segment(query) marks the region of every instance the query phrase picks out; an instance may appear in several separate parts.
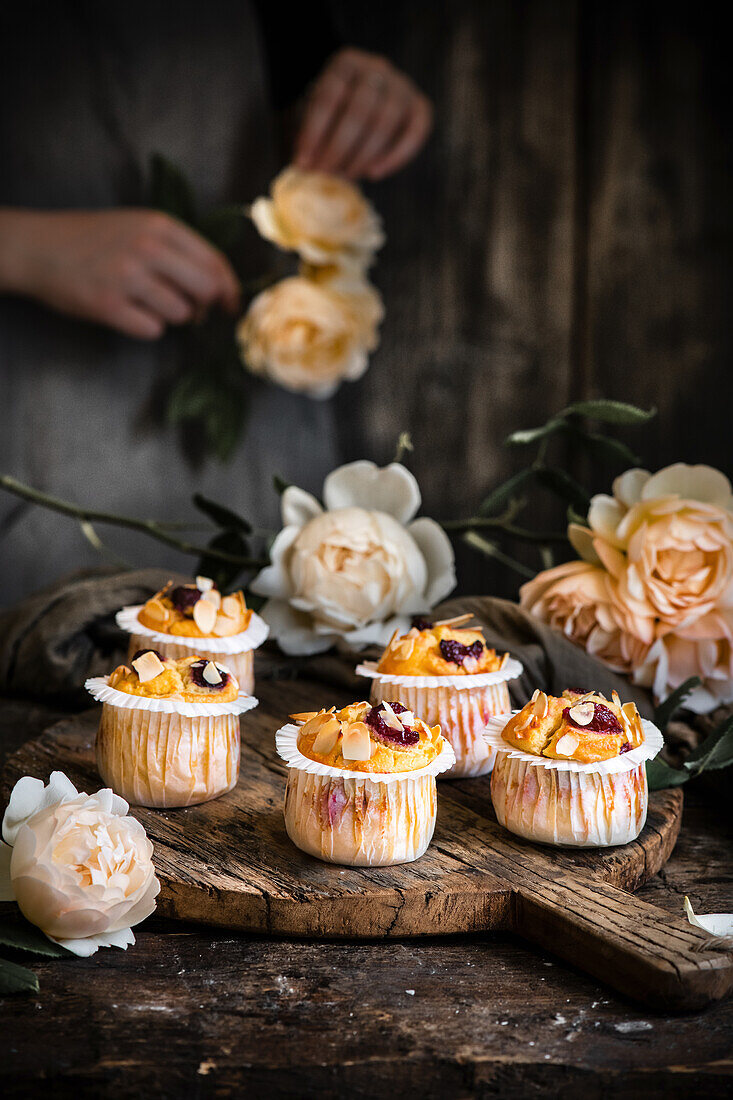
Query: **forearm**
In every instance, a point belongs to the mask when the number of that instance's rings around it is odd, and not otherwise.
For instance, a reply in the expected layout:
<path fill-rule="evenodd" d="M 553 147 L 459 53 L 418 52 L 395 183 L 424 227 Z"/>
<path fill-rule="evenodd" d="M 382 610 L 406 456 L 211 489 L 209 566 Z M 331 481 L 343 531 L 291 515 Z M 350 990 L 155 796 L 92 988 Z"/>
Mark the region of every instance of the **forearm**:
<path fill-rule="evenodd" d="M 42 229 L 43 213 L 20 208 L 0 207 L 0 294 L 29 294 L 29 274 L 32 268 L 35 250 L 34 243 Z"/>

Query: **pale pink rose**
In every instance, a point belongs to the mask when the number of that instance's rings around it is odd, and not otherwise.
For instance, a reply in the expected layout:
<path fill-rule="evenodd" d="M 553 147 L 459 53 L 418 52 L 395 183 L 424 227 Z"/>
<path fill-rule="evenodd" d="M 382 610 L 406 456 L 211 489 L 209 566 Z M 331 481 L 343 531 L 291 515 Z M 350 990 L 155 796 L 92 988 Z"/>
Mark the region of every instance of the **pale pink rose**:
<path fill-rule="evenodd" d="M 542 572 L 520 589 L 520 605 L 618 672 L 629 672 L 645 659 L 650 644 L 634 628 L 640 629 L 648 636 L 647 619 L 637 623 L 634 616 L 625 612 L 616 595 L 612 579 L 603 567 L 576 560 Z"/>
<path fill-rule="evenodd" d="M 153 848 L 140 822 L 128 815 L 128 803 L 107 788 L 92 795 L 80 794 L 63 772 L 53 772 L 47 786 L 36 778 L 22 777 L 14 787 L 1 825 L 4 843 L 0 844 L 0 900 L 16 900 L 24 916 L 53 940 L 77 955 L 89 956 L 101 946 L 126 947 L 136 941 L 131 928 L 153 913 L 160 887 L 152 861 Z"/>

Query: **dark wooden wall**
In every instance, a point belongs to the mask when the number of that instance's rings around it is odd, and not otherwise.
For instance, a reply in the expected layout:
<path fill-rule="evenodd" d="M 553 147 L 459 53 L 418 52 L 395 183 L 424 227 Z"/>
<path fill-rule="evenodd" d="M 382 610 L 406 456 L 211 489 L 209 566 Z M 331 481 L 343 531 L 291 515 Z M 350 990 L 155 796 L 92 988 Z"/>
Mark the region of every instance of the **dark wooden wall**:
<path fill-rule="evenodd" d="M 652 469 L 675 460 L 710 462 L 733 474 L 729 421 L 731 416 L 731 151 L 726 125 L 731 102 L 730 67 L 722 25 L 711 4 L 488 0 L 377 4 L 354 1 L 337 5 L 345 34 L 368 48 L 387 50 L 433 96 L 437 128 L 428 150 L 405 173 L 373 190 L 390 236 L 376 275 L 388 305 L 383 344 L 360 388 L 356 409 L 349 389 L 338 397 L 343 452 L 388 457 L 398 428 L 410 427 L 416 446 L 414 463 L 430 513 L 464 516 L 494 480 L 509 473 L 519 458 L 500 446 L 507 431 L 542 420 L 569 400 L 601 394 L 659 408 L 659 418 L 641 435 L 630 437 Z M 462 555 L 463 588 L 516 587 L 515 576 Z M 602 487 L 612 469 L 576 469 Z"/>
<path fill-rule="evenodd" d="M 522 460 L 501 445 L 508 431 L 537 423 L 574 398 L 604 395 L 659 407 L 659 418 L 634 441 L 652 469 L 677 459 L 710 462 L 732 474 L 730 365 L 731 153 L 726 127 L 731 102 L 729 47 L 721 17 L 712 3 L 556 0 L 333 0 L 344 41 L 386 53 L 413 75 L 435 102 L 436 128 L 428 148 L 409 169 L 368 190 L 384 218 L 388 240 L 374 273 L 388 309 L 380 347 L 366 376 L 325 405 L 263 387 L 256 400 L 246 438 L 230 466 L 192 470 L 180 461 L 173 435 L 145 435 L 138 416 L 163 348 L 131 349 L 102 333 L 77 348 L 67 322 L 33 313 L 43 343 L 36 361 L 15 365 L 13 338 L 0 336 L 0 374 L 11 402 L 0 437 L 0 466 L 53 492 L 118 511 L 181 519 L 194 488 L 226 500 L 262 524 L 277 523 L 277 501 L 269 483 L 273 470 L 317 493 L 334 463 L 364 457 L 389 462 L 400 430 L 410 430 L 416 447 L 411 462 L 423 490 L 425 513 L 444 519 L 468 514 L 489 488 Z M 73 524 L 58 517 L 13 511 L 12 500 L 0 502 L 1 596 L 11 599 L 95 557 Z M 214 178 L 210 153 L 202 158 L 197 134 L 212 128 L 179 125 L 180 134 L 158 132 L 156 109 L 141 95 L 145 107 L 133 138 L 141 158 L 161 147 L 186 166 L 203 192 Z M 463 547 L 460 551 L 460 590 L 514 594 L 518 577 Z M 250 139 L 238 199 L 251 199 L 277 167 L 264 139 Z M 132 562 L 183 566 L 185 561 L 137 538 L 117 541 Z M 575 469 L 606 488 L 611 469 Z M 252 86 L 264 83 L 255 64 L 247 69 Z M 179 103 L 180 78 L 171 78 L 169 92 Z"/>

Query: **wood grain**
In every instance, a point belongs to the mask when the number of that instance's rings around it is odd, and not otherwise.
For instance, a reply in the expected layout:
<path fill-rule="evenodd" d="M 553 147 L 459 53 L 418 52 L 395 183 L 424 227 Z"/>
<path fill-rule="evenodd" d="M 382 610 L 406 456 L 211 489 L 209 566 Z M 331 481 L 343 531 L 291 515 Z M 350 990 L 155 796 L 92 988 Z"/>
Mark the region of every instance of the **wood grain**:
<path fill-rule="evenodd" d="M 139 808 L 135 811 L 154 843 L 156 867 L 163 885 L 158 911 L 164 916 L 271 934 L 341 938 L 419 936 L 487 930 L 514 930 L 580 965 L 630 996 L 664 1007 L 694 1008 L 724 996 L 733 982 L 733 959 L 724 953 L 705 951 L 706 936 L 681 919 L 675 920 L 628 894 L 664 865 L 677 839 L 683 795 L 677 790 L 653 795 L 649 823 L 636 843 L 608 852 L 561 851 L 536 846 L 507 834 L 494 820 L 487 779 L 440 784 L 437 832 L 428 853 L 416 863 L 390 868 L 360 869 L 335 867 L 303 855 L 287 839 L 282 821 L 283 769 L 275 754 L 272 736 L 284 713 L 315 705 L 324 686 L 295 681 L 260 685 L 261 706 L 244 719 L 241 780 L 232 794 L 198 807 L 162 812 Z M 99 713 L 94 711 L 60 722 L 9 759 L 3 778 L 6 790 L 22 774 L 44 776 L 59 766 L 84 790 L 98 786 L 92 747 Z"/>

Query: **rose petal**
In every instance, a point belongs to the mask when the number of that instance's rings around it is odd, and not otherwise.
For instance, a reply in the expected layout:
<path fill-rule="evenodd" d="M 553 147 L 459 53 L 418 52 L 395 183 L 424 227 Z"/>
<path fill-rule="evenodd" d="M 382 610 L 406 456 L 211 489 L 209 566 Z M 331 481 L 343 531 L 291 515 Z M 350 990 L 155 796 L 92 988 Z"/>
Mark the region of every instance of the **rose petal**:
<path fill-rule="evenodd" d="M 673 494 L 685 499 L 696 500 L 718 505 L 729 510 L 733 507 L 733 493 L 729 479 L 721 472 L 706 465 L 691 466 L 684 463 L 676 463 L 661 470 L 647 481 L 642 492 L 642 500 L 648 500 Z"/>
<path fill-rule="evenodd" d="M 3 819 L 2 830 L 3 839 L 10 845 L 14 844 L 18 830 L 29 818 L 42 810 L 76 796 L 78 792 L 69 779 L 61 771 L 52 772 L 47 786 L 40 780 L 26 776 L 17 781 L 14 787 Z"/>
<path fill-rule="evenodd" d="M 456 585 L 455 558 L 451 542 L 444 530 L 433 519 L 422 517 L 410 523 L 407 529 L 423 555 L 427 566 L 427 582 L 424 593 L 426 609 L 431 608 L 447 596 Z"/>
<path fill-rule="evenodd" d="M 371 461 L 359 460 L 332 471 L 325 480 L 323 496 L 326 508 L 330 510 L 354 506 L 384 512 L 405 524 L 416 514 L 421 502 L 420 491 L 415 477 L 401 464 L 393 463 L 381 469 Z"/>
<path fill-rule="evenodd" d="M 614 546 L 619 546 L 623 545 L 617 534 L 617 527 L 626 514 L 626 508 L 613 497 L 603 494 L 598 494 L 592 498 L 588 516 L 588 523 L 593 532 Z"/>
<path fill-rule="evenodd" d="M 684 909 L 690 923 L 694 926 L 716 937 L 733 938 L 733 913 L 706 914 L 696 915 L 687 896 L 684 897 Z"/>
<path fill-rule="evenodd" d="M 592 532 L 589 528 L 573 523 L 569 524 L 567 532 L 570 543 L 579 555 L 581 559 L 590 564 L 596 565 L 600 564 L 600 559 L 594 548 L 594 536 Z"/>
<path fill-rule="evenodd" d="M 281 508 L 282 520 L 285 527 L 291 526 L 302 527 L 311 519 L 322 513 L 323 508 L 314 496 L 297 487 L 290 485 L 284 491 L 281 498 Z"/>
<path fill-rule="evenodd" d="M 89 957 L 98 951 L 100 947 L 116 947 L 126 950 L 128 946 L 135 944 L 135 936 L 130 927 L 113 932 L 109 932 L 80 939 L 57 939 L 47 936 L 50 941 L 55 943 L 79 957 Z"/>
<path fill-rule="evenodd" d="M 309 655 L 327 651 L 336 639 L 336 633 L 320 636 L 314 633 L 311 616 L 294 610 L 286 601 L 273 599 L 268 601 L 260 611 L 260 615 L 270 627 L 271 636 L 276 640 L 284 653 L 291 655 Z"/>
<path fill-rule="evenodd" d="M 289 570 L 287 566 L 287 556 L 293 544 L 300 534 L 301 528 L 294 526 L 289 526 L 282 529 L 275 539 L 270 549 L 271 565 L 263 569 L 253 580 L 250 584 L 251 591 L 260 596 L 276 598 L 286 598 L 292 594 L 293 588 Z"/>
<path fill-rule="evenodd" d="M 614 497 L 629 509 L 638 502 L 645 485 L 652 476 L 650 472 L 640 468 L 631 468 L 615 479 L 612 486 Z"/>

